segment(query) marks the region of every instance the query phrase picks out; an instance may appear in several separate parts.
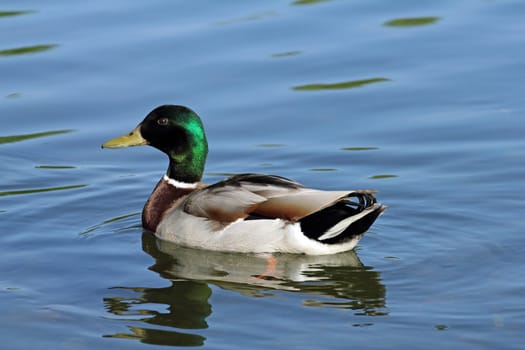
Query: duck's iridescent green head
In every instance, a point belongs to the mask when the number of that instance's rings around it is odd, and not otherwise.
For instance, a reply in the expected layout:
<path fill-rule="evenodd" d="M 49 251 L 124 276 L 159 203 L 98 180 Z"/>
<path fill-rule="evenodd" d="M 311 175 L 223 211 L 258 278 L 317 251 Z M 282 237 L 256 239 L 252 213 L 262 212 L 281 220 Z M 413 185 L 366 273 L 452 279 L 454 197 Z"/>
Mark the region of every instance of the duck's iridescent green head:
<path fill-rule="evenodd" d="M 102 148 L 118 148 L 143 145 L 151 145 L 169 155 L 170 163 L 167 173 L 168 177 L 182 182 L 193 183 L 199 181 L 202 177 L 208 149 L 207 141 L 202 123 L 198 115 L 188 107 L 173 105 L 163 105 L 152 110 L 139 125 L 129 133 L 111 140 L 103 144 Z"/>

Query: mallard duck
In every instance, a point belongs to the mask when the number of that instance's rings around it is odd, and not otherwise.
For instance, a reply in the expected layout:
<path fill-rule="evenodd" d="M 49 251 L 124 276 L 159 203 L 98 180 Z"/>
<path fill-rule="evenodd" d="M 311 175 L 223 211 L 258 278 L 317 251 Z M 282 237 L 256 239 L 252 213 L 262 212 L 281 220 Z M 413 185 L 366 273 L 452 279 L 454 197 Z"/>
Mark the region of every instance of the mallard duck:
<path fill-rule="evenodd" d="M 163 105 L 152 110 L 139 125 L 129 133 L 104 143 L 101 148 L 119 148 L 131 146 L 150 145 L 169 155 L 169 165 L 166 173 L 160 180 L 145 204 L 142 214 L 142 224 L 145 229 L 154 233 L 158 238 L 186 246 L 211 250 L 250 253 L 267 253 L 278 252 L 317 255 L 332 254 L 353 249 L 362 236 L 386 207 L 376 202 L 373 190 L 329 191 L 311 189 L 285 177 L 250 173 L 235 175 L 212 185 L 207 185 L 201 182 L 208 150 L 208 146 L 202 122 L 198 115 L 187 107 L 175 105 Z"/>

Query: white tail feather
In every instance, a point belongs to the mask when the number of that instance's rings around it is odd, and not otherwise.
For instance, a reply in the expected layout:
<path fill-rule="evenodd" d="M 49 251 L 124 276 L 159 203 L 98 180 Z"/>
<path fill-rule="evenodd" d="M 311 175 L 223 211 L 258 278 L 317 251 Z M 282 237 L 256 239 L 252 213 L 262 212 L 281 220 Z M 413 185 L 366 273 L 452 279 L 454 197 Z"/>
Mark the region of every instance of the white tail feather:
<path fill-rule="evenodd" d="M 320 241 L 326 240 L 337 236 L 343 232 L 349 226 L 353 223 L 359 220 L 367 215 L 377 209 L 376 205 L 364 210 L 360 213 L 356 215 L 351 216 L 339 222 L 330 228 L 322 235 L 317 239 Z"/>

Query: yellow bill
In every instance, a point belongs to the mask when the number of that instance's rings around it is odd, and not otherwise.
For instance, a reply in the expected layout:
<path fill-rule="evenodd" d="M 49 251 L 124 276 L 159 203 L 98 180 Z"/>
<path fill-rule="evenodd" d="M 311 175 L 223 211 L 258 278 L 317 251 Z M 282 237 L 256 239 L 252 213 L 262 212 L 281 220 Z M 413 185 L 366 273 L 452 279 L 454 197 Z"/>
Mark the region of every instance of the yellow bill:
<path fill-rule="evenodd" d="M 106 142 L 102 145 L 102 148 L 122 148 L 126 147 L 135 146 L 147 145 L 150 143 L 142 137 L 140 130 L 140 125 L 139 125 L 129 133 L 116 138 L 110 140 Z"/>

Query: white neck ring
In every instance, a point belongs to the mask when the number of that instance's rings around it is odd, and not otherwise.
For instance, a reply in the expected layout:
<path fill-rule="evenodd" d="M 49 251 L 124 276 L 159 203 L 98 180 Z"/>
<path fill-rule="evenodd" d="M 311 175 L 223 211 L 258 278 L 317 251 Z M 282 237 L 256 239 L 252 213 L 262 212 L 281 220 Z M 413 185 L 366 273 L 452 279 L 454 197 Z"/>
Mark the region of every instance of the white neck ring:
<path fill-rule="evenodd" d="M 170 178 L 166 175 L 164 175 L 163 178 L 164 181 L 173 186 L 179 188 L 191 189 L 195 189 L 197 187 L 198 183 L 191 183 L 181 182 L 174 179 Z"/>

